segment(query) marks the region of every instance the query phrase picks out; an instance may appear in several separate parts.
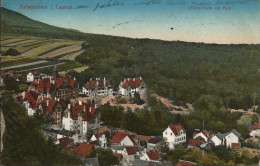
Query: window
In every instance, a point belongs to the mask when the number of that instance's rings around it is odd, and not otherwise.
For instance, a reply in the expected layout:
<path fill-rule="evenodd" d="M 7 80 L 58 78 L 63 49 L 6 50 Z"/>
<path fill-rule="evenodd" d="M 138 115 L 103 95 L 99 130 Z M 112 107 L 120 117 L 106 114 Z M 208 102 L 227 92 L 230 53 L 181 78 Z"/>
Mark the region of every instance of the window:
<path fill-rule="evenodd" d="M 165 135 L 167 135 L 167 132 L 165 132 Z"/>
<path fill-rule="evenodd" d="M 172 137 L 172 132 L 171 135 Z"/>

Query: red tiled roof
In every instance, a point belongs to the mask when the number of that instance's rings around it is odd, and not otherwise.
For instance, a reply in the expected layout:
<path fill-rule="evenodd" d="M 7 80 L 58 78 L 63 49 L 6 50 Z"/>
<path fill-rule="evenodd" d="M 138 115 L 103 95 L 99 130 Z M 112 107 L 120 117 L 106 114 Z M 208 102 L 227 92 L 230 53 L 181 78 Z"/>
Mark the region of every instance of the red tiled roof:
<path fill-rule="evenodd" d="M 176 125 L 173 125 L 169 126 L 171 130 L 172 130 L 174 134 L 176 134 L 182 129 L 185 133 L 185 131 L 184 127 L 180 124 Z"/>
<path fill-rule="evenodd" d="M 63 99 L 60 99 L 59 103 L 62 107 L 63 109 L 67 108 L 68 103 Z"/>
<path fill-rule="evenodd" d="M 193 135 L 194 138 L 197 134 L 200 134 L 198 132 L 194 132 Z"/>
<path fill-rule="evenodd" d="M 44 112 L 45 112 L 46 116 L 47 116 L 52 112 L 53 108 L 57 102 L 56 100 L 48 98 L 44 98 L 39 104 L 42 104 Z M 49 105 L 47 107 L 47 101 L 49 101 Z"/>
<path fill-rule="evenodd" d="M 38 103 L 37 101 L 38 95 L 36 92 L 32 91 L 29 91 L 25 92 L 25 99 L 30 103 L 32 108 L 34 109 L 35 107 Z"/>
<path fill-rule="evenodd" d="M 183 160 L 179 160 L 177 164 L 177 166 L 195 166 L 198 164 L 193 162 Z"/>
<path fill-rule="evenodd" d="M 39 72 L 36 70 L 31 73 L 34 75 L 39 75 Z"/>
<path fill-rule="evenodd" d="M 119 143 L 127 136 L 130 138 L 133 143 L 134 143 L 133 139 L 136 135 L 135 134 L 131 134 L 122 132 L 118 132 L 113 136 L 112 141 L 114 143 Z"/>
<path fill-rule="evenodd" d="M 232 143 L 231 147 L 234 148 L 240 148 L 241 146 L 241 144 L 239 143 Z"/>
<path fill-rule="evenodd" d="M 107 84 L 111 84 L 107 81 L 105 80 L 91 80 L 89 81 L 85 84 L 85 88 L 88 89 L 90 89 L 94 87 L 97 82 L 98 82 L 98 87 L 103 88 L 107 86 Z"/>
<path fill-rule="evenodd" d="M 158 160 L 160 156 L 159 152 L 155 150 L 147 152 L 147 154 L 150 160 Z"/>
<path fill-rule="evenodd" d="M 132 155 L 137 153 L 139 151 L 137 146 L 134 146 L 130 147 L 126 147 L 126 150 L 128 155 Z"/>
<path fill-rule="evenodd" d="M 122 154 L 116 153 L 114 153 L 114 156 L 118 158 L 120 161 L 122 157 Z"/>
<path fill-rule="evenodd" d="M 100 133 L 95 134 L 95 136 L 97 139 L 98 141 L 99 139 L 104 133 L 100 132 Z"/>
<path fill-rule="evenodd" d="M 201 145 L 201 141 L 198 139 L 189 139 L 189 145 L 194 146 L 200 146 Z"/>
<path fill-rule="evenodd" d="M 77 147 L 75 148 L 74 153 L 74 154 L 84 157 L 90 157 L 94 150 L 94 145 L 85 143 L 79 143 Z"/>
<path fill-rule="evenodd" d="M 95 107 L 91 107 L 87 104 L 82 102 L 82 103 L 80 106 L 79 103 L 76 103 L 72 108 L 72 118 L 73 120 L 77 120 L 78 118 L 78 111 L 82 110 L 83 112 L 83 120 L 85 121 L 89 121 L 93 120 L 96 109 Z M 85 107 L 85 111 L 84 109 Z"/>
<path fill-rule="evenodd" d="M 9 70 L 8 73 L 9 75 L 14 74 L 15 71 L 13 70 Z"/>
<path fill-rule="evenodd" d="M 138 78 L 134 79 L 136 80 L 132 79 L 128 79 L 130 80 L 126 79 L 123 83 L 122 86 L 123 88 L 127 88 L 128 86 L 136 88 L 139 87 L 139 86 L 142 81 L 142 79 Z"/>
<path fill-rule="evenodd" d="M 160 140 L 159 139 L 155 137 L 151 137 L 148 142 L 148 143 L 157 144 Z"/>
<path fill-rule="evenodd" d="M 32 83 L 36 85 L 36 89 L 43 93 L 49 92 L 52 85 L 50 78 L 46 78 L 42 79 L 38 82 L 40 83 L 34 83 L 36 82 Z"/>
<path fill-rule="evenodd" d="M 23 74 L 16 74 L 16 77 L 19 78 L 23 77 Z"/>
<path fill-rule="evenodd" d="M 205 130 L 203 131 L 204 135 L 208 137 L 210 135 L 210 131 Z"/>
<path fill-rule="evenodd" d="M 70 137 L 62 137 L 64 138 L 60 138 L 59 141 L 60 142 L 59 146 L 63 148 L 71 148 L 72 146 L 71 142 L 69 138 Z"/>
<path fill-rule="evenodd" d="M 72 89 L 73 88 L 74 88 L 76 82 L 77 81 L 68 76 L 64 76 L 66 77 L 58 77 L 56 80 L 56 87 L 58 88 L 62 85 L 64 81 L 67 81 Z"/>
<path fill-rule="evenodd" d="M 260 122 L 257 123 L 251 126 L 250 127 L 251 130 L 258 129 L 260 129 Z"/>

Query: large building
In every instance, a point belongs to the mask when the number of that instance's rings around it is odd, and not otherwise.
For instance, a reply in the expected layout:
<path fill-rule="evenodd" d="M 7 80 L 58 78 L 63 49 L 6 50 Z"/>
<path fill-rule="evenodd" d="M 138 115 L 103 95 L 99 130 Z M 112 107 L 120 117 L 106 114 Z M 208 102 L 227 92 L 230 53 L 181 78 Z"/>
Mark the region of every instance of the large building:
<path fill-rule="evenodd" d="M 119 86 L 119 90 L 118 93 L 123 96 L 131 97 L 135 97 L 134 96 L 135 93 L 139 93 L 141 98 L 144 98 L 146 95 L 147 91 L 146 87 L 146 83 L 143 81 L 142 77 L 138 77 L 140 78 L 131 78 L 123 79 L 125 80 L 121 82 Z"/>
<path fill-rule="evenodd" d="M 168 148 L 172 150 L 173 149 L 175 148 L 175 145 L 181 144 L 186 142 L 186 132 L 184 128 L 181 124 L 177 124 L 179 125 L 174 125 L 168 126 L 168 127 L 163 133 L 163 137 L 168 146 Z"/>
<path fill-rule="evenodd" d="M 76 79 L 74 77 L 73 79 L 69 76 L 59 76 L 57 67 L 56 66 L 54 67 L 53 76 L 47 76 L 41 79 L 38 79 L 33 82 L 29 88 L 29 90 L 33 90 L 37 92 L 41 96 L 52 98 L 56 97 L 67 101 L 72 98 L 77 98 L 79 93 L 79 84 L 78 84 Z"/>
<path fill-rule="evenodd" d="M 69 104 L 68 103 L 68 107 L 64 112 L 62 122 L 64 129 L 69 131 L 73 131 L 81 135 L 86 135 L 88 131 L 88 130 L 93 129 L 100 127 L 100 116 L 99 111 L 97 107 L 90 106 L 90 105 L 81 101 L 78 102 Z"/>
<path fill-rule="evenodd" d="M 82 88 L 82 93 L 90 97 L 104 97 L 109 96 L 113 94 L 113 89 L 111 83 L 104 78 L 105 79 L 96 78 L 96 80 L 92 80 L 92 78 L 89 79 L 91 80 L 87 82 Z"/>

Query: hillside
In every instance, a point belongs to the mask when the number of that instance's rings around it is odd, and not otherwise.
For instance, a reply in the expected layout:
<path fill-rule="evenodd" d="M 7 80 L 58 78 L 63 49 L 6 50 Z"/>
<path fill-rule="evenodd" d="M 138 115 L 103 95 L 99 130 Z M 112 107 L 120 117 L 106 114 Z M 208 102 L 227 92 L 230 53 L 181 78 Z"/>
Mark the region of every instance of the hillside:
<path fill-rule="evenodd" d="M 66 64 L 62 71 L 67 71 L 67 66 L 71 66 L 80 67 L 77 65 L 82 64 L 85 70 L 78 73 L 74 72 L 70 72 L 69 74 L 77 77 L 82 85 L 90 78 L 101 77 L 107 77 L 113 84 L 116 90 L 120 81 L 127 77 L 135 77 L 142 76 L 148 85 L 150 91 L 174 101 L 174 104 L 183 105 L 187 102 L 197 104 L 195 103 L 206 101 L 213 104 L 209 109 L 226 108 L 243 109 L 247 109 L 251 107 L 255 104 L 260 104 L 259 84 L 260 80 L 260 75 L 258 71 L 260 62 L 260 45 L 228 45 L 197 43 L 193 43 L 177 41 L 168 41 L 144 39 L 134 39 L 101 35 L 90 34 L 86 34 L 76 31 L 52 26 L 32 20 L 18 13 L 6 9 L 2 9 L 2 31 L 6 34 L 16 35 L 20 36 L 25 35 L 45 37 L 44 41 L 50 38 L 55 38 L 59 39 L 64 38 L 83 41 L 89 44 L 83 46 L 86 52 L 81 51 L 68 55 L 77 61 L 72 64 Z"/>
<path fill-rule="evenodd" d="M 53 38 L 66 39 L 70 39 L 79 40 L 87 38 L 87 34 L 74 30 L 67 29 L 53 26 L 37 21 L 31 19 L 17 12 L 15 12 L 5 8 L 1 8 L 1 32 L 3 33 L 10 34 L 25 35 L 43 37 Z"/>

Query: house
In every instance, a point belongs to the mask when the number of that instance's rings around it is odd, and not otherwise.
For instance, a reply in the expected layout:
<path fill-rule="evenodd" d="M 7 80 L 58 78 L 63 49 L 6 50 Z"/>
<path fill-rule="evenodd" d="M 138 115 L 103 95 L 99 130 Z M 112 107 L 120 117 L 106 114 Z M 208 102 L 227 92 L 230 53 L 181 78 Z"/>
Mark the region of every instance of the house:
<path fill-rule="evenodd" d="M 209 141 L 210 135 L 210 131 L 204 130 L 205 131 L 197 132 L 197 131 L 193 133 L 193 139 L 195 139 L 199 137 L 200 137 L 207 143 Z"/>
<path fill-rule="evenodd" d="M 29 90 L 34 90 L 38 92 L 40 94 L 39 95 L 50 98 L 54 98 L 55 97 L 66 100 L 67 101 L 72 98 L 77 98 L 79 93 L 79 84 L 78 84 L 76 79 L 74 78 L 73 80 L 71 77 L 67 76 L 62 77 L 58 75 L 58 70 L 56 66 L 54 67 L 53 76 L 47 76 L 43 78 L 39 79 L 36 80 L 32 82 L 30 88 L 29 86 Z"/>
<path fill-rule="evenodd" d="M 94 145 L 85 143 L 78 143 L 77 147 L 74 149 L 73 153 L 76 155 L 87 158 L 91 157 L 92 154 L 94 150 Z"/>
<path fill-rule="evenodd" d="M 69 137 L 65 137 L 58 139 L 58 146 L 60 146 L 62 148 L 67 148 L 65 149 L 69 148 L 72 148 L 73 146 L 71 141 Z"/>
<path fill-rule="evenodd" d="M 136 93 L 139 93 L 141 98 L 144 98 L 146 95 L 147 91 L 146 87 L 146 83 L 143 81 L 142 77 L 138 78 L 129 78 L 125 79 L 120 83 L 119 88 L 118 94 L 122 95 L 123 96 L 134 97 L 135 92 Z"/>
<path fill-rule="evenodd" d="M 98 134 L 93 134 L 93 135 L 90 140 L 90 142 L 98 142 L 99 144 L 102 148 L 106 148 L 107 146 L 107 139 L 105 134 L 103 133 L 96 133 Z"/>
<path fill-rule="evenodd" d="M 122 132 L 118 132 L 113 136 L 112 140 L 112 144 L 116 145 L 120 145 L 133 146 L 136 144 L 134 140 L 136 139 L 137 135 L 135 134 L 126 133 Z"/>
<path fill-rule="evenodd" d="M 104 79 L 96 78 L 96 80 L 92 80 L 92 78 L 89 79 L 91 80 L 87 82 L 82 88 L 82 93 L 90 97 L 104 97 L 108 96 L 113 95 L 113 90 L 112 86 L 110 82 L 106 80 L 105 76 Z"/>
<path fill-rule="evenodd" d="M 133 146 L 129 147 L 125 147 L 122 153 L 122 156 L 125 162 L 129 164 L 130 163 L 134 161 L 134 160 L 140 156 L 139 150 L 137 146 Z"/>
<path fill-rule="evenodd" d="M 100 115 L 99 111 L 97 107 L 93 107 L 88 104 L 81 101 L 79 101 L 75 103 L 69 104 L 68 103 L 68 107 L 64 112 L 64 114 L 62 120 L 62 126 L 63 124 L 65 130 L 72 131 L 73 131 L 81 135 L 86 135 L 88 131 L 88 130 L 100 127 Z"/>
<path fill-rule="evenodd" d="M 27 113 L 29 116 L 33 116 L 36 112 L 36 111 L 38 108 L 38 93 L 37 93 L 33 91 L 26 91 L 28 92 L 23 92 L 20 100 L 22 100 L 22 102 L 27 111 Z"/>
<path fill-rule="evenodd" d="M 16 72 L 14 70 L 10 70 L 5 74 L 8 75 L 10 77 L 16 78 Z"/>
<path fill-rule="evenodd" d="M 251 137 L 260 137 L 260 122 L 259 122 L 255 124 L 251 126 L 250 125 L 250 130 L 251 130 L 249 134 Z"/>
<path fill-rule="evenodd" d="M 230 148 L 232 147 L 232 143 L 240 143 L 241 134 L 234 129 L 226 133 L 225 132 L 224 134 L 218 133 L 211 137 L 210 142 L 215 146 L 217 146 L 222 145 L 228 147 L 226 148 Z"/>
<path fill-rule="evenodd" d="M 148 151 L 153 150 L 160 150 L 161 148 L 161 140 L 159 138 L 155 137 L 150 137 L 150 138 L 147 143 L 147 149 Z"/>
<path fill-rule="evenodd" d="M 177 166 L 195 166 L 198 164 L 193 162 L 182 160 L 179 159 L 178 164 L 177 162 Z"/>
<path fill-rule="evenodd" d="M 186 142 L 186 132 L 184 128 L 181 124 L 177 124 L 179 125 L 174 125 L 168 126 L 168 127 L 163 133 L 163 137 L 168 146 L 168 148 L 172 150 L 173 148 L 174 150 L 175 145 L 181 144 Z"/>
<path fill-rule="evenodd" d="M 38 71 L 36 70 L 37 71 L 29 72 L 27 75 L 27 82 L 32 82 L 38 79 L 40 79 L 40 75 Z"/>
<path fill-rule="evenodd" d="M 139 146 L 142 146 L 147 147 L 147 144 L 149 140 L 151 137 L 152 136 L 138 135 L 137 136 L 138 141 L 137 139 L 137 141 Z"/>
<path fill-rule="evenodd" d="M 200 148 L 202 144 L 205 144 L 206 143 L 204 139 L 204 137 L 203 139 L 200 135 L 199 137 L 197 137 L 194 139 L 189 139 L 188 148 Z"/>
<path fill-rule="evenodd" d="M 152 150 L 147 152 L 142 156 L 139 158 L 142 159 L 140 160 L 151 161 L 157 162 L 160 158 L 160 156 L 159 151 L 156 150 Z"/>

